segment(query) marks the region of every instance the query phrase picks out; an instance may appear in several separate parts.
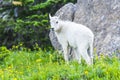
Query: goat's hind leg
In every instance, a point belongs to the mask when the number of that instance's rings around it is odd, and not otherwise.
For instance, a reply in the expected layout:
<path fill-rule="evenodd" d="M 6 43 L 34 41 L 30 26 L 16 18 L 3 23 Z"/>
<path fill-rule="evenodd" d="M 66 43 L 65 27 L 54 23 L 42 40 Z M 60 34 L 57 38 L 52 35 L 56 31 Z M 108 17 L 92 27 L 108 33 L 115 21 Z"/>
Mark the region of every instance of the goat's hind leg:
<path fill-rule="evenodd" d="M 75 49 L 74 50 L 74 54 L 75 60 L 77 60 L 80 65 L 81 61 L 81 56 L 77 48 Z"/>
<path fill-rule="evenodd" d="M 78 50 L 81 55 L 88 65 L 91 65 L 92 63 L 90 58 L 88 54 L 86 49 L 80 48 Z"/>
<path fill-rule="evenodd" d="M 93 55 L 94 57 L 93 52 L 93 40 L 90 44 L 89 49 L 90 54 L 89 54 L 91 61 L 92 65 L 93 63 Z"/>

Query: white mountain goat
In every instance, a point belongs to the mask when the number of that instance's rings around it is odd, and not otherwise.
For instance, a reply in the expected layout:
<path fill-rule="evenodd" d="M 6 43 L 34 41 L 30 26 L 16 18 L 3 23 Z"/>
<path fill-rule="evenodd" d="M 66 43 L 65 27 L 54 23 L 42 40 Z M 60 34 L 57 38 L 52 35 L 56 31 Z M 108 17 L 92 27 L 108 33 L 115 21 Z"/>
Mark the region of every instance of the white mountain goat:
<path fill-rule="evenodd" d="M 68 52 L 68 51 L 70 47 L 72 48 L 74 52 L 74 56 L 75 60 L 77 60 L 80 64 L 81 62 L 81 57 L 83 57 L 83 58 L 86 62 L 89 65 L 93 64 L 93 47 L 94 35 L 92 31 L 90 29 L 83 25 L 68 21 L 64 21 L 59 19 L 59 17 L 55 16 L 51 17 L 50 13 L 49 16 L 50 20 L 51 28 L 54 29 L 56 35 L 60 44 L 62 45 L 64 56 L 65 61 L 68 63 L 69 59 L 69 55 L 70 55 Z M 89 51 L 89 55 L 88 53 Z"/>

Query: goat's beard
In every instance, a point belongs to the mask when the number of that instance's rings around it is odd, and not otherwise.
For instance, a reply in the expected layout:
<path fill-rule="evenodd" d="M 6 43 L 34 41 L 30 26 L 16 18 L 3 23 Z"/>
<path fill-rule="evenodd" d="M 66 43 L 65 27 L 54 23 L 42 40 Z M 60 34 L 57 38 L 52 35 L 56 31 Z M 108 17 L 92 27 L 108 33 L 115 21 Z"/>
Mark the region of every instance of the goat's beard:
<path fill-rule="evenodd" d="M 54 31 L 58 33 L 61 32 L 62 27 L 60 26 L 55 28 L 54 27 Z"/>

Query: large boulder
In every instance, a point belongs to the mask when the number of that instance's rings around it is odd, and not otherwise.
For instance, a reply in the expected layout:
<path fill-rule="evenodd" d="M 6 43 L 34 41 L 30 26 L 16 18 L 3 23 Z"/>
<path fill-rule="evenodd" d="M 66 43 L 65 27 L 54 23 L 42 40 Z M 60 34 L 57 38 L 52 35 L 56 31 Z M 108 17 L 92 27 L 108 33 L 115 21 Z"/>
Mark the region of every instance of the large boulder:
<path fill-rule="evenodd" d="M 55 15 L 59 16 L 60 14 L 60 18 L 64 20 L 68 20 L 85 25 L 91 29 L 95 35 L 94 49 L 95 51 L 98 55 L 102 53 L 107 55 L 111 55 L 111 53 L 117 53 L 118 56 L 120 56 L 120 1 L 118 0 L 77 0 L 77 3 L 75 4 L 69 3 L 64 6 L 57 11 Z M 58 49 L 62 49 L 55 36 L 54 32 L 51 31 L 50 34 L 51 41 L 54 47 L 54 48 Z M 59 48 L 55 47 L 59 45 Z M 54 37 L 53 35 L 54 33 Z"/>

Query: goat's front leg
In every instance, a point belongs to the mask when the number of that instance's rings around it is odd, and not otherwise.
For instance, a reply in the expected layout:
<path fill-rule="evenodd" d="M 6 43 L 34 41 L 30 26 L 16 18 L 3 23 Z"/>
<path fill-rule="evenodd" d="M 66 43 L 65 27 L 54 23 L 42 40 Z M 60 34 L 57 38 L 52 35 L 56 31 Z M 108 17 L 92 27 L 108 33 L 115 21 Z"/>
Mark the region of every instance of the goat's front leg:
<path fill-rule="evenodd" d="M 68 45 L 66 44 L 62 46 L 63 48 L 64 58 L 67 63 L 69 62 L 69 58 L 68 49 Z"/>

